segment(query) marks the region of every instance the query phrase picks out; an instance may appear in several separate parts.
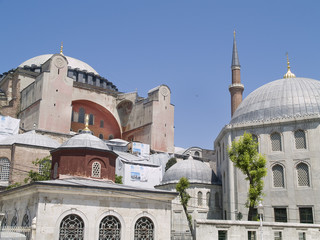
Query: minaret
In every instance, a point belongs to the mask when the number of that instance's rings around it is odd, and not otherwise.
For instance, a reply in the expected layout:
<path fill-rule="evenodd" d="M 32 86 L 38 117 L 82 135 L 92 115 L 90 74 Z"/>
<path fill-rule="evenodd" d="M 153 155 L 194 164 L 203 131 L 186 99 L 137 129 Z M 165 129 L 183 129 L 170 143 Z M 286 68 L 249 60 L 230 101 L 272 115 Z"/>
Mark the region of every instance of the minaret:
<path fill-rule="evenodd" d="M 232 117 L 234 113 L 239 105 L 242 101 L 242 95 L 244 88 L 243 84 L 241 84 L 240 69 L 240 65 L 237 48 L 236 43 L 235 34 L 235 30 L 234 33 L 233 48 L 232 59 L 232 63 L 231 67 L 232 73 L 232 83 L 229 87 L 229 89 L 231 96 L 231 115 Z"/>

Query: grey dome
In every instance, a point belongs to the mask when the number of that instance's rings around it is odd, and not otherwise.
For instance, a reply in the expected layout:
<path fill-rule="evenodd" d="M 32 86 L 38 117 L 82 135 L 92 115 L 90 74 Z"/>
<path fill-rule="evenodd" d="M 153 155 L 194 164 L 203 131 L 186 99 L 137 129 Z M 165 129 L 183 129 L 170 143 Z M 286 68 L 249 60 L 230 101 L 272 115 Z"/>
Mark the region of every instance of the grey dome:
<path fill-rule="evenodd" d="M 256 121 L 278 119 L 299 116 L 314 115 L 320 113 L 320 81 L 306 78 L 288 78 L 286 79 L 281 79 L 265 84 L 248 95 L 239 106 L 235 112 L 230 122 L 232 124 Z"/>
<path fill-rule="evenodd" d="M 91 66 L 84 62 L 80 60 L 68 56 L 64 56 L 67 58 L 68 62 L 68 66 L 72 68 L 73 69 L 79 68 L 80 70 L 84 70 L 88 72 L 92 72 L 97 75 L 99 75 Z M 53 56 L 53 54 L 44 54 L 46 55 L 41 55 L 31 58 L 19 65 L 19 67 L 30 66 L 34 65 L 39 66 L 40 66 Z"/>
<path fill-rule="evenodd" d="M 192 160 L 194 159 L 190 158 L 187 160 L 179 161 L 166 171 L 163 177 L 162 182 L 161 184 L 176 183 L 180 182 L 179 181 L 182 177 L 186 177 L 189 181 L 191 183 L 202 183 L 209 184 L 213 183 L 213 181 L 215 177 L 215 175 L 209 166 L 202 162 L 197 160 Z"/>
<path fill-rule="evenodd" d="M 60 144 L 55 140 L 43 135 L 35 133 L 35 131 L 34 130 L 23 134 L 19 134 L 13 135 L 7 137 L 1 141 L 0 140 L 0 145 L 11 145 L 15 144 L 30 145 L 39 147 L 52 148 L 57 148 Z"/>
<path fill-rule="evenodd" d="M 105 150 L 109 151 L 109 149 L 107 145 L 100 139 L 97 137 L 87 133 L 82 133 L 71 138 L 62 144 L 59 148 L 59 149 L 64 148 L 90 148 L 94 149 Z"/>

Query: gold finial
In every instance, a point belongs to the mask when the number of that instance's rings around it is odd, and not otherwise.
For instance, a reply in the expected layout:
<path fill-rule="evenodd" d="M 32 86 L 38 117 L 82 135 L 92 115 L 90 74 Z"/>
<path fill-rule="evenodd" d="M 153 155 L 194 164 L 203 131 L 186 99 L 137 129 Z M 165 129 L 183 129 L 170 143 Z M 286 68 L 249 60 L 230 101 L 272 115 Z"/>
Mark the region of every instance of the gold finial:
<path fill-rule="evenodd" d="M 85 116 L 85 128 L 81 131 L 84 132 L 90 132 L 90 129 L 88 128 L 89 124 L 89 116 L 87 113 Z"/>
<path fill-rule="evenodd" d="M 236 34 L 236 33 L 235 29 L 233 33 L 234 33 L 234 39 Z"/>
<path fill-rule="evenodd" d="M 61 55 L 65 55 L 63 53 L 63 42 L 61 42 L 60 53 Z"/>
<path fill-rule="evenodd" d="M 290 69 L 290 64 L 288 56 L 288 53 L 286 53 L 287 59 L 287 72 L 284 76 L 283 78 L 295 78 L 296 77 L 295 74 L 292 73 Z"/>

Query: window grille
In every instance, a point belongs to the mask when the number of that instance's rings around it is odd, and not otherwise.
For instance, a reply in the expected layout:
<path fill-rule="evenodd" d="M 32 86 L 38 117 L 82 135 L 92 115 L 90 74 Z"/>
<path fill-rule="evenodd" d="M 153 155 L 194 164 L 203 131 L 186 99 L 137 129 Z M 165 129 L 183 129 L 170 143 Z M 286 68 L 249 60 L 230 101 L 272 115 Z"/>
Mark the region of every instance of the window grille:
<path fill-rule="evenodd" d="M 0 181 L 9 181 L 10 169 L 10 161 L 6 158 L 0 158 Z"/>
<path fill-rule="evenodd" d="M 210 207 L 211 197 L 211 196 L 210 192 L 207 192 L 206 195 L 206 202 L 208 207 Z"/>
<path fill-rule="evenodd" d="M 51 161 L 49 160 L 47 160 L 39 164 L 39 171 L 38 169 L 39 173 L 39 174 L 43 175 L 44 172 L 43 171 L 46 164 L 50 163 L 50 167 L 51 165 Z"/>
<path fill-rule="evenodd" d="M 5 216 L 2 221 L 1 226 L 2 228 L 7 226 L 7 217 Z"/>
<path fill-rule="evenodd" d="M 27 214 L 25 214 L 22 220 L 22 227 L 26 227 L 30 226 L 30 222 L 29 215 Z"/>
<path fill-rule="evenodd" d="M 313 221 L 313 215 L 312 208 L 310 207 L 306 207 L 302 208 L 299 208 L 300 222 L 301 223 L 311 223 L 312 225 Z"/>
<path fill-rule="evenodd" d="M 274 240 L 282 240 L 282 232 L 278 231 L 274 232 Z"/>
<path fill-rule="evenodd" d="M 278 133 L 274 133 L 270 135 L 271 139 L 272 151 L 282 151 L 281 139 L 281 135 Z"/>
<path fill-rule="evenodd" d="M 218 230 L 218 240 L 227 240 L 227 230 Z"/>
<path fill-rule="evenodd" d="M 203 195 L 201 191 L 199 191 L 198 194 L 198 206 L 202 206 L 202 197 Z"/>
<path fill-rule="evenodd" d="M 298 186 L 310 186 L 309 176 L 309 172 L 308 165 L 304 163 L 299 163 L 297 166 L 297 172 L 298 182 Z"/>
<path fill-rule="evenodd" d="M 256 240 L 256 231 L 248 231 L 248 240 Z"/>
<path fill-rule="evenodd" d="M 275 222 L 287 222 L 287 209 L 285 208 L 275 208 L 274 210 Z"/>
<path fill-rule="evenodd" d="M 115 217 L 110 215 L 102 219 L 101 223 L 100 221 L 99 232 L 99 240 L 120 240 L 121 236 L 121 224 L 119 220 Z"/>
<path fill-rule="evenodd" d="M 296 149 L 306 149 L 306 143 L 305 132 L 302 130 L 299 130 L 295 131 L 294 135 L 295 139 L 295 143 Z"/>
<path fill-rule="evenodd" d="M 59 240 L 83 240 L 84 236 L 84 223 L 80 216 L 73 214 L 69 214 L 71 215 L 68 215 L 62 220 L 60 225 Z"/>
<path fill-rule="evenodd" d="M 134 235 L 134 240 L 154 240 L 154 225 L 152 221 L 147 217 L 140 217 L 135 224 Z"/>
<path fill-rule="evenodd" d="M 100 178 L 101 174 L 101 164 L 98 162 L 94 162 L 92 165 L 92 177 Z"/>
<path fill-rule="evenodd" d="M 53 178 L 57 178 L 58 176 L 58 164 L 57 161 L 54 165 L 53 174 Z"/>
<path fill-rule="evenodd" d="M 17 226 L 18 220 L 17 216 L 16 215 L 12 218 L 11 225 L 12 226 Z"/>
<path fill-rule="evenodd" d="M 82 108 L 79 108 L 79 113 L 78 122 L 80 123 L 84 123 L 85 117 L 85 112 L 84 108 L 80 107 Z"/>
<path fill-rule="evenodd" d="M 276 165 L 272 167 L 273 177 L 273 186 L 275 187 L 284 188 L 284 174 L 283 167 L 280 165 Z"/>

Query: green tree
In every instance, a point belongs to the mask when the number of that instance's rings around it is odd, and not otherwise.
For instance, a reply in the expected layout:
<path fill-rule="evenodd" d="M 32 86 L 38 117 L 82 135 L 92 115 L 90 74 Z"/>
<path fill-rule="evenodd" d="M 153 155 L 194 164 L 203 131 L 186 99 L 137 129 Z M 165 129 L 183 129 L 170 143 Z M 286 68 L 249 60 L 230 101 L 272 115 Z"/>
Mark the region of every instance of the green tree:
<path fill-rule="evenodd" d="M 192 235 L 193 236 L 192 220 L 192 216 L 190 214 L 189 215 L 187 210 L 188 204 L 188 202 L 190 198 L 190 196 L 186 191 L 189 186 L 189 182 L 187 178 L 183 177 L 182 177 L 177 184 L 176 187 L 177 192 L 179 193 L 180 201 L 183 207 L 188 223 L 189 228 Z"/>
<path fill-rule="evenodd" d="M 264 156 L 258 153 L 258 142 L 253 139 L 251 134 L 245 132 L 238 141 L 234 140 L 230 148 L 228 148 L 228 154 L 230 159 L 239 170 L 246 176 L 245 178 L 249 183 L 248 197 L 246 205 L 249 209 L 248 218 L 249 221 L 253 220 L 253 214 L 255 206 L 257 205 L 259 200 L 262 200 L 262 193 L 264 185 L 263 178 L 267 173 L 266 164 L 266 160 Z"/>
<path fill-rule="evenodd" d="M 41 181 L 50 180 L 51 178 L 51 156 L 48 156 L 41 159 L 37 159 L 37 160 L 32 162 L 35 166 L 40 167 L 41 167 L 41 173 L 40 173 L 37 171 L 30 170 L 28 173 L 28 177 L 24 179 L 24 182 L 27 183 L 31 183 L 37 181 Z"/>
<path fill-rule="evenodd" d="M 119 184 L 123 184 L 122 178 L 124 177 L 120 176 L 119 177 L 116 173 L 115 178 L 115 183 Z"/>
<path fill-rule="evenodd" d="M 170 158 L 166 164 L 165 168 L 165 172 L 166 171 L 175 164 L 177 163 L 177 161 L 175 157 L 171 157 L 173 158 Z"/>

